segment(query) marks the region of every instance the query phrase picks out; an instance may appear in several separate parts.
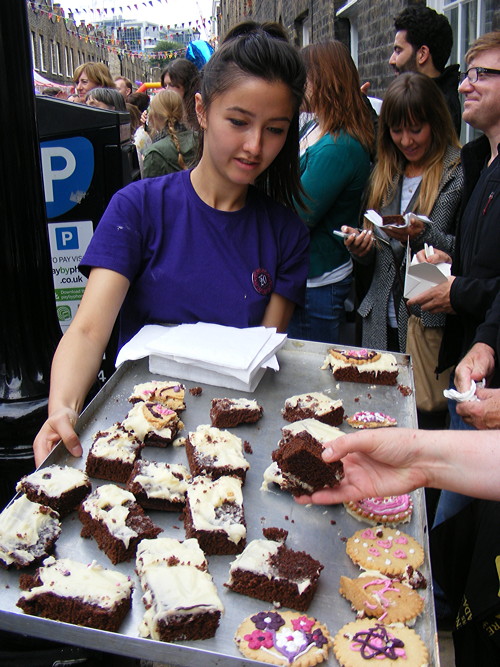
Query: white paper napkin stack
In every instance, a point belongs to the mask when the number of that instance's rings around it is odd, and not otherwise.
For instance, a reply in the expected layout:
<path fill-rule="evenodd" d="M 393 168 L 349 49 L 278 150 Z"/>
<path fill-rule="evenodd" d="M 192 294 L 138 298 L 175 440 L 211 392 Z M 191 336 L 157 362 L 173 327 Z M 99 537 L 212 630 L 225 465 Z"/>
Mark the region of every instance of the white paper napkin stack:
<path fill-rule="evenodd" d="M 274 328 L 256 327 L 243 329 L 199 322 L 195 324 L 187 324 L 171 327 L 164 327 L 157 325 L 149 325 L 145 327 L 121 349 L 116 362 L 117 367 L 127 359 L 136 359 L 149 355 L 149 370 L 153 373 L 251 392 L 255 389 L 268 367 L 279 371 L 279 367 L 275 352 L 286 342 L 286 334 L 278 334 Z"/>

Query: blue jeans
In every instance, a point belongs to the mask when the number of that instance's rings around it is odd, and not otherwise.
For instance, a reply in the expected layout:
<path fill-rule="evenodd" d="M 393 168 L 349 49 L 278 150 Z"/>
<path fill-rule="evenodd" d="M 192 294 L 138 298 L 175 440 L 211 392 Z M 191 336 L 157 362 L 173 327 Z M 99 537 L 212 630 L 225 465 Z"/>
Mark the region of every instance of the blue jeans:
<path fill-rule="evenodd" d="M 329 343 L 335 343 L 339 342 L 340 327 L 345 318 L 345 310 L 344 303 L 349 294 L 352 281 L 352 274 L 341 281 L 320 287 L 307 288 L 306 293 L 305 308 L 297 307 L 287 330 L 288 336 L 292 338 Z"/>
<path fill-rule="evenodd" d="M 440 495 L 437 507 L 433 526 L 436 526 L 456 514 L 472 501 L 470 497 L 454 492 L 443 490 Z M 466 423 L 456 412 L 456 401 L 448 399 L 448 408 L 450 416 L 450 421 L 449 430 L 476 430 L 474 427 Z M 452 374 L 450 380 L 450 388 L 456 388 L 454 384 L 454 375 Z"/>

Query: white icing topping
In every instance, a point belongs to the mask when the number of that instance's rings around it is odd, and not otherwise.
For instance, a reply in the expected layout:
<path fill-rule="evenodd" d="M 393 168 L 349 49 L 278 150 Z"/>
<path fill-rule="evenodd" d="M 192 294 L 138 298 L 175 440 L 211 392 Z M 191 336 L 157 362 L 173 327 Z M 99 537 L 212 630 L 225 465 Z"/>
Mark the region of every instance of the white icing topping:
<path fill-rule="evenodd" d="M 157 411 L 161 413 L 162 417 L 159 423 L 154 423 L 147 418 L 148 412 L 147 403 L 142 402 L 138 402 L 131 408 L 122 424 L 125 429 L 134 433 L 134 435 L 142 441 L 148 433 L 153 433 L 164 439 L 171 439 L 183 425 L 174 411 L 166 408 L 158 404 L 152 404 Z"/>
<path fill-rule="evenodd" d="M 243 552 L 237 556 L 230 566 L 228 585 L 232 585 L 232 575 L 235 570 L 242 570 L 267 576 L 270 579 L 285 580 L 295 584 L 300 594 L 310 585 L 311 581 L 309 578 L 294 578 L 291 572 L 285 577 L 281 576 L 269 561 L 270 557 L 276 554 L 282 543 L 271 540 L 261 539 L 251 540 L 245 548 Z"/>
<path fill-rule="evenodd" d="M 287 408 L 312 409 L 319 416 L 327 414 L 340 407 L 342 407 L 342 400 L 334 400 L 320 392 L 311 392 L 289 397 L 285 402 L 285 409 Z"/>
<path fill-rule="evenodd" d="M 196 452 L 202 457 L 207 457 L 211 458 L 210 465 L 217 468 L 221 467 L 240 468 L 247 470 L 250 466 L 243 454 L 243 444 L 241 439 L 228 431 L 207 425 L 198 425 L 196 432 L 189 432 L 189 440 Z"/>
<path fill-rule="evenodd" d="M 97 434 L 91 448 L 91 454 L 98 458 L 103 458 L 120 461 L 127 463 L 134 462 L 137 456 L 137 451 L 140 446 L 140 442 L 135 438 L 119 424 L 115 424 L 108 429 Z"/>
<path fill-rule="evenodd" d="M 136 536 L 137 532 L 125 524 L 130 510 L 125 506 L 128 503 L 135 503 L 135 498 L 133 494 L 113 484 L 107 484 L 99 487 L 89 495 L 82 505 L 83 510 L 89 513 L 91 517 L 104 523 L 111 535 L 120 540 L 128 547 L 131 538 Z"/>
<path fill-rule="evenodd" d="M 373 362 L 372 361 L 360 364 L 355 364 L 336 357 L 329 353 L 326 357 L 322 368 L 324 369 L 330 366 L 333 372 L 339 368 L 347 368 L 354 367 L 360 372 L 373 372 L 377 374 L 384 371 L 393 372 L 398 370 L 396 359 L 392 354 L 385 353 L 381 353 L 380 357 L 377 361 Z"/>
<path fill-rule="evenodd" d="M 243 505 L 242 484 L 240 479 L 228 475 L 215 480 L 203 477 L 196 477 L 188 486 L 187 494 L 194 528 L 198 530 L 221 530 L 227 533 L 228 539 L 236 544 L 246 536 L 246 527 L 241 523 L 236 523 L 233 514 L 223 512 L 219 513 L 215 511 L 225 503 L 230 503 L 240 506 L 243 514 Z"/>
<path fill-rule="evenodd" d="M 140 472 L 132 480 L 141 485 L 149 498 L 158 498 L 170 500 L 184 500 L 188 483 L 191 477 L 186 467 L 180 464 L 170 464 L 151 461 L 141 461 Z"/>
<path fill-rule="evenodd" d="M 281 487 L 284 483 L 284 479 L 280 469 L 277 462 L 272 462 L 266 469 L 264 472 L 262 485 L 261 486 L 261 491 L 269 491 L 269 484 L 274 483 Z"/>
<path fill-rule="evenodd" d="M 31 502 L 24 494 L 3 510 L 0 516 L 0 558 L 8 565 L 17 562 L 30 562 L 45 553 L 45 541 L 42 537 L 58 536 L 60 532 L 60 523 L 56 512 L 43 513 L 41 504 Z"/>
<path fill-rule="evenodd" d="M 229 402 L 224 405 L 224 410 L 232 411 L 237 410 L 245 409 L 246 410 L 255 410 L 260 411 L 260 407 L 257 401 L 253 399 L 241 398 L 226 398 L 218 400 L 223 400 Z"/>
<path fill-rule="evenodd" d="M 44 468 L 40 468 L 31 474 L 26 476 L 17 484 L 16 488 L 17 492 L 22 490 L 22 483 L 26 482 L 36 487 L 49 497 L 57 497 L 70 490 L 88 484 L 88 477 L 85 472 L 69 466 L 50 465 Z"/>
<path fill-rule="evenodd" d="M 178 381 L 174 380 L 161 381 L 157 380 L 139 384 L 134 386 L 134 390 L 129 400 L 152 401 L 158 402 L 177 410 L 181 410 L 185 408 L 184 397 L 185 399 L 185 386 Z"/>
<path fill-rule="evenodd" d="M 111 609 L 118 602 L 131 595 L 132 583 L 128 577 L 119 572 L 103 568 L 94 561 L 88 565 L 68 559 L 61 559 L 47 558 L 42 566 L 37 570 L 37 574 L 42 584 L 23 594 L 22 598 L 31 599 L 44 593 L 51 592 L 60 597 L 77 598 L 87 603 L 94 604 L 106 609 Z"/>
<path fill-rule="evenodd" d="M 199 567 L 206 568 L 206 559 L 196 540 L 191 539 L 180 542 L 171 538 L 161 538 L 154 540 L 143 540 L 139 543 L 136 560 L 137 570 L 144 593 L 143 598 L 146 609 L 139 631 L 140 636 L 161 639 L 157 624 L 162 620 L 167 623 L 171 617 L 177 623 L 179 616 L 210 611 L 224 611 L 211 576 L 205 569 L 200 571 Z"/>
<path fill-rule="evenodd" d="M 327 442 L 334 440 L 344 434 L 341 430 L 323 423 L 315 419 L 305 419 L 290 424 L 282 428 L 282 433 L 284 438 L 288 438 L 296 435 L 301 432 L 305 431 L 323 445 Z"/>

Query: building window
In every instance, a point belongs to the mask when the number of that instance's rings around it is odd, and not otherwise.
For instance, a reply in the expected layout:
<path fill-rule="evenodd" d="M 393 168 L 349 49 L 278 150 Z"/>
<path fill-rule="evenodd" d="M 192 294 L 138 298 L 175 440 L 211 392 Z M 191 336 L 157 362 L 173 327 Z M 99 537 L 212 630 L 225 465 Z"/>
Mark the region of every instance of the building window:
<path fill-rule="evenodd" d="M 38 35 L 38 42 L 39 50 L 38 48 L 39 56 L 39 67 L 40 71 L 46 71 L 44 55 L 44 39 L 42 35 Z"/>
<path fill-rule="evenodd" d="M 458 63 L 462 69 L 465 64 L 465 54 L 477 37 L 493 30 L 493 16 L 498 0 L 441 0 L 441 2 L 428 3 L 429 6 L 446 15 L 452 27 L 454 38 L 453 47 L 449 63 Z M 461 138 L 463 142 L 469 141 L 480 134 L 463 122 L 462 127 Z"/>
<path fill-rule="evenodd" d="M 62 76 L 62 70 L 61 45 L 57 42 L 55 43 L 55 47 L 57 58 L 57 73 Z"/>
<path fill-rule="evenodd" d="M 35 34 L 32 30 L 30 33 L 30 44 L 32 61 L 32 65 L 34 69 L 37 69 L 36 64 L 36 50 L 35 45 L 36 43 L 35 38 Z"/>

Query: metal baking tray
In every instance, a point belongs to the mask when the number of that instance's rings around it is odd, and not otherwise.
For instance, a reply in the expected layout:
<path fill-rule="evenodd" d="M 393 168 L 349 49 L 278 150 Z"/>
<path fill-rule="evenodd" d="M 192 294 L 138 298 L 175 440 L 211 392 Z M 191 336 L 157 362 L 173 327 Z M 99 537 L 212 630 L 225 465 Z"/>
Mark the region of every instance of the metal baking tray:
<path fill-rule="evenodd" d="M 238 426 L 233 432 L 251 444 L 252 454 L 246 454 L 251 466 L 244 489 L 244 501 L 249 541 L 261 537 L 263 527 L 276 526 L 289 530 L 287 545 L 293 549 L 306 551 L 324 564 L 317 592 L 308 612 L 326 624 L 333 636 L 344 624 L 355 619 L 350 605 L 338 592 L 340 575 L 355 577 L 360 571 L 345 554 L 345 540 L 364 525 L 348 515 L 343 506 L 299 506 L 289 495 L 276 487 L 267 492 L 261 490 L 264 471 L 271 461 L 271 453 L 281 437 L 281 427 L 286 424 L 280 412 L 287 397 L 307 392 L 321 391 L 335 398 L 342 398 L 346 415 L 362 409 L 382 411 L 396 418 L 400 427 L 416 427 L 415 393 L 405 396 L 398 388 L 335 381 L 330 370 L 320 370 L 330 345 L 288 339 L 278 354 L 280 372 L 268 370 L 253 395 L 185 380 L 186 389 L 201 385 L 203 394 L 194 397 L 186 390 L 186 409 L 181 415 L 186 427 L 180 436 L 209 421 L 210 400 L 215 397 L 253 396 L 264 408 L 263 418 L 255 424 Z M 142 593 L 132 561 L 113 566 L 93 540 L 80 538 L 81 523 L 74 512 L 63 520 L 61 535 L 56 546 L 55 557 L 68 557 L 85 562 L 96 561 L 105 567 L 112 567 L 131 576 L 135 582 L 132 609 L 117 634 L 25 615 L 15 604 L 19 597 L 18 571 L 0 571 L 0 628 L 122 655 L 190 667 L 256 665 L 239 653 L 233 640 L 235 630 L 244 618 L 269 607 L 267 603 L 234 593 L 224 586 L 233 556 L 209 556 L 209 567 L 225 609 L 216 637 L 208 640 L 172 643 L 165 643 L 138 637 L 138 627 L 143 614 Z M 86 456 L 94 433 L 124 418 L 130 406 L 127 400 L 135 384 L 159 377 L 149 373 L 147 359 L 123 363 L 82 414 L 77 425 L 84 452 L 83 458 L 74 459 L 60 443 L 42 465 L 60 463 L 84 469 Z M 419 490 L 414 493 L 414 513 L 411 523 L 403 526 L 404 531 L 414 536 L 424 545 L 426 560 L 422 570 L 429 583 L 425 596 L 425 610 L 414 627 L 430 650 L 430 664 L 438 665 L 437 635 L 432 593 L 424 493 Z M 161 536 L 185 539 L 183 524 L 177 513 L 148 511 L 153 521 L 165 529 Z M 184 447 L 154 448 L 148 447 L 143 450 L 143 459 L 187 463 Z M 399 383 L 414 390 L 413 379 L 408 355 L 395 354 L 399 367 Z M 335 659 L 331 653 L 327 665 L 336 665 Z M 93 487 L 105 483 L 101 480 L 92 480 Z M 352 430 L 346 423 L 341 428 L 347 432 Z"/>

